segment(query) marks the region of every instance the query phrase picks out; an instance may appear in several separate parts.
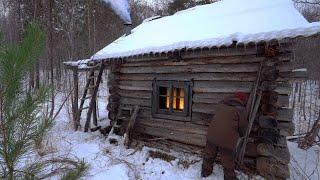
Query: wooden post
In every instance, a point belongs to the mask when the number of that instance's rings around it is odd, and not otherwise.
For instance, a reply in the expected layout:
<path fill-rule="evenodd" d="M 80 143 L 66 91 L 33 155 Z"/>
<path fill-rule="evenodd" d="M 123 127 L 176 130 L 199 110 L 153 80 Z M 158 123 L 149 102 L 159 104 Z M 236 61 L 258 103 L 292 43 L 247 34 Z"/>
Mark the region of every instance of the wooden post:
<path fill-rule="evenodd" d="M 97 98 L 95 98 L 93 104 L 93 113 L 92 115 L 93 119 L 93 123 L 96 127 L 98 125 L 97 120 L 97 107 L 96 109 L 97 102 Z M 91 84 L 91 86 L 95 86 L 96 85 L 94 80 L 95 72 L 93 72 L 93 73 L 89 75 L 92 76 L 88 78 L 92 78 L 94 79 L 90 82 Z M 92 88 L 90 91 L 91 96 L 93 97 L 94 90 Z"/>
<path fill-rule="evenodd" d="M 78 76 L 78 69 L 79 68 L 76 67 L 72 68 L 73 74 L 74 89 L 73 94 L 74 94 L 73 97 L 74 97 L 73 102 L 73 117 L 74 127 L 75 131 L 77 131 L 79 127 L 80 123 L 80 117 L 78 115 L 78 100 L 79 92 L 78 85 L 79 81 Z"/>

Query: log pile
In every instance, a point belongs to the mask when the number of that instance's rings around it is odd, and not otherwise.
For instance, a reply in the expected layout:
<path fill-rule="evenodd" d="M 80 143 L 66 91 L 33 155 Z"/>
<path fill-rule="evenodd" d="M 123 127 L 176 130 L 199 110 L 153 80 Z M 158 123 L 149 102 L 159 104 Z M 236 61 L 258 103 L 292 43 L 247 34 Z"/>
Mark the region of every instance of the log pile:
<path fill-rule="evenodd" d="M 290 174 L 288 164 L 290 160 L 290 154 L 285 140 L 285 136 L 291 136 L 294 132 L 294 123 L 277 119 L 279 106 L 278 101 L 278 94 L 275 90 L 277 87 L 276 81 L 279 77 L 279 72 L 278 67 L 281 63 L 275 54 L 268 55 L 268 49 L 266 52 L 266 58 L 263 67 L 260 88 L 262 95 L 261 101 L 257 118 L 255 119 L 254 126 L 250 135 L 254 142 L 247 146 L 247 151 L 246 156 L 255 159 L 255 161 L 250 161 L 252 166 L 254 166 L 259 174 L 268 179 L 285 179 L 290 177 Z"/>

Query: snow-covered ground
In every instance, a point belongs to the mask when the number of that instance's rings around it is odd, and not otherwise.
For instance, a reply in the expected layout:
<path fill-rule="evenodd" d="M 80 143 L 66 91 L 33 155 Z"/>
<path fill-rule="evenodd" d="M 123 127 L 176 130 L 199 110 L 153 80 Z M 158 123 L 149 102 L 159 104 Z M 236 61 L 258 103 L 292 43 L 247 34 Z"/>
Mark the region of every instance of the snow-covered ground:
<path fill-rule="evenodd" d="M 291 154 L 290 168 L 291 178 L 297 180 L 304 179 L 309 180 L 307 179 L 318 180 L 320 179 L 320 147 L 318 146 L 312 147 L 306 151 L 304 150 L 299 149 L 296 143 L 288 142 L 288 146 Z"/>
<path fill-rule="evenodd" d="M 47 136 L 45 144 L 50 146 L 51 151 L 53 151 L 52 156 L 76 158 L 84 161 L 89 164 L 90 168 L 84 179 L 94 179 L 98 180 L 102 179 L 125 180 L 129 179 L 172 180 L 189 180 L 201 179 L 200 174 L 201 165 L 202 161 L 200 157 L 196 155 L 176 152 L 170 152 L 176 159 L 170 162 L 159 159 L 153 159 L 149 157 L 149 151 L 155 149 L 144 147 L 141 149 L 126 149 L 122 144 L 122 137 L 115 137 L 118 141 L 118 145 L 110 144 L 108 140 L 98 132 L 90 133 L 85 133 L 81 131 L 75 132 L 72 128 L 72 124 L 67 113 L 66 108 L 64 108 L 56 119 L 56 123 L 54 127 Z M 292 156 L 290 166 L 292 179 L 319 179 L 320 165 L 318 167 L 320 147 L 314 147 L 306 151 L 299 149 L 295 143 L 288 142 Z M 223 171 L 221 166 L 218 165 L 214 167 L 214 173 L 206 179 L 223 179 Z M 101 118 L 106 117 L 105 102 L 99 102 L 100 110 L 99 114 Z M 180 163 L 178 163 L 183 161 L 187 162 L 191 165 L 187 168 Z M 247 179 L 244 175 L 239 174 L 239 179 Z M 253 179 L 262 179 L 256 177 Z M 105 97 L 100 99 L 106 99 Z"/>
<path fill-rule="evenodd" d="M 48 140 L 47 144 L 54 144 L 55 151 L 54 155 L 82 159 L 90 165 L 90 169 L 85 179 L 119 179 L 123 180 L 128 179 L 199 179 L 200 175 L 200 168 L 201 164 L 199 162 L 191 166 L 187 169 L 183 169 L 182 165 L 178 165 L 179 159 L 183 159 L 191 161 L 200 161 L 200 157 L 181 154 L 174 154 L 175 156 L 180 158 L 169 163 L 159 159 L 151 159 L 148 155 L 150 148 L 145 147 L 134 153 L 135 149 L 126 149 L 123 145 L 121 137 L 114 137 L 118 139 L 118 145 L 110 144 L 106 138 L 98 132 L 96 133 L 85 133 L 81 131 L 75 132 L 72 129 L 72 124 L 65 114 L 67 112 L 61 112 L 57 119 L 56 124 L 53 129 L 48 135 Z M 221 179 L 222 175 L 221 171 L 218 167 L 216 170 L 216 178 Z"/>

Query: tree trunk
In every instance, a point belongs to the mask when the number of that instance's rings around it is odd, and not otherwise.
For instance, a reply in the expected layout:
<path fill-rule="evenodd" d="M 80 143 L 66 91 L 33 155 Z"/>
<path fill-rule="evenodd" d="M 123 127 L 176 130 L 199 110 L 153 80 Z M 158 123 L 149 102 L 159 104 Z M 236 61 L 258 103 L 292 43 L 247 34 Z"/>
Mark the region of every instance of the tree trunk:
<path fill-rule="evenodd" d="M 54 82 L 54 74 L 53 57 L 53 8 L 54 0 L 47 0 L 49 1 L 48 4 L 48 56 L 50 67 L 50 76 L 51 92 L 51 106 L 50 117 L 52 117 L 54 112 L 55 103 L 54 90 L 55 89 Z"/>

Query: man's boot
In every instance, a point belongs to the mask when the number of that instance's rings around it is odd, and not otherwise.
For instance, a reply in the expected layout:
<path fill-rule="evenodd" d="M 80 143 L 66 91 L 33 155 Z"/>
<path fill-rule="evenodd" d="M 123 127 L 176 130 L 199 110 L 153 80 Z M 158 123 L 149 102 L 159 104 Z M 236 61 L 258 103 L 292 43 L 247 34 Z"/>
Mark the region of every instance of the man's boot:
<path fill-rule="evenodd" d="M 235 170 L 231 170 L 224 168 L 224 180 L 237 180 L 237 177 L 234 171 Z"/>
<path fill-rule="evenodd" d="M 212 174 L 213 170 L 213 165 L 216 158 L 217 157 L 218 147 L 214 145 L 207 142 L 205 149 L 204 147 L 203 156 L 203 162 L 201 172 L 201 176 L 203 177 L 207 177 Z"/>
<path fill-rule="evenodd" d="M 212 174 L 213 170 L 213 165 L 214 159 L 212 158 L 203 158 L 203 162 L 201 172 L 201 176 L 203 177 L 207 177 Z"/>

